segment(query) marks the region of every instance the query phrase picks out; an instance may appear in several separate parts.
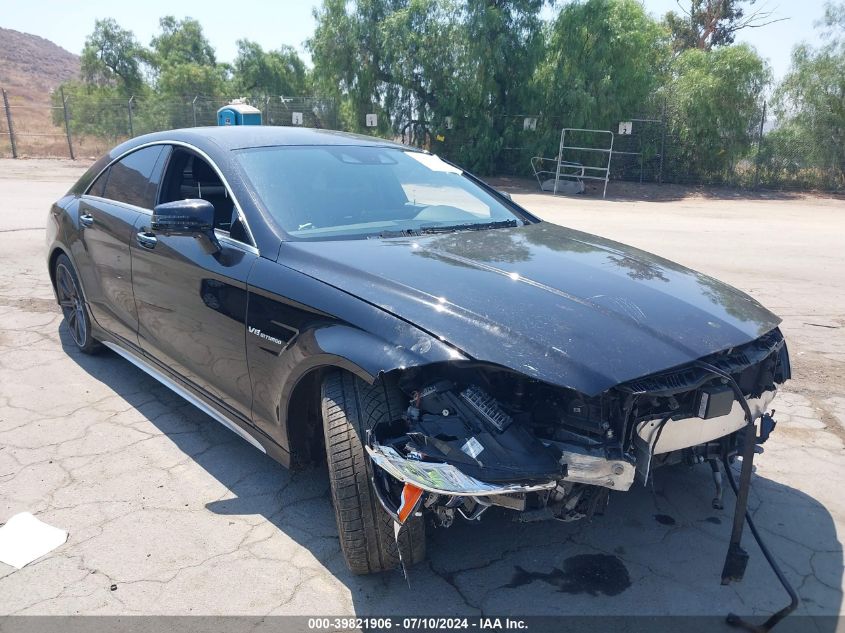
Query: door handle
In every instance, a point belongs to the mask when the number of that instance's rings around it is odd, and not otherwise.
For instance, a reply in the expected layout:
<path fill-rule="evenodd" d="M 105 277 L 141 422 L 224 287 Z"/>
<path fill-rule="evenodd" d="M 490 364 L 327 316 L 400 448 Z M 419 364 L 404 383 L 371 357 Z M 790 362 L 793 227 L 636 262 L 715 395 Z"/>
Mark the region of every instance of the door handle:
<path fill-rule="evenodd" d="M 141 231 L 136 234 L 136 239 L 139 244 L 143 247 L 149 249 L 154 249 L 157 243 L 157 239 L 155 235 L 149 232 Z"/>
<path fill-rule="evenodd" d="M 84 213 L 79 216 L 80 223 L 86 227 L 91 227 L 94 222 L 94 217 L 88 213 Z"/>

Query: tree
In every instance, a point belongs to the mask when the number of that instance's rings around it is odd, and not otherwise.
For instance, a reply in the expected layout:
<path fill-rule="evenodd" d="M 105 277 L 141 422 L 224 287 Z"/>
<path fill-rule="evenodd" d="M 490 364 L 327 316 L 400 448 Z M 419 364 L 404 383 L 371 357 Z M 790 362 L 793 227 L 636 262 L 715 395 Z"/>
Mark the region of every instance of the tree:
<path fill-rule="evenodd" d="M 543 22 L 539 13 L 545 3 L 541 0 L 468 0 L 458 12 L 457 38 L 461 43 L 456 80 L 447 83 L 450 90 L 442 108 L 444 116 L 453 116 L 455 130 L 445 131 L 443 149 L 453 159 L 480 173 L 492 173 L 505 167 L 515 157 L 504 150 L 511 143 L 517 114 L 534 110 L 535 95 L 532 80 L 536 66 L 543 54 Z"/>
<path fill-rule="evenodd" d="M 471 0 L 461 3 L 454 0 L 325 0 L 314 15 L 318 25 L 308 45 L 314 61 L 314 78 L 317 89 L 340 100 L 343 122 L 351 129 L 362 130 L 365 112 L 379 113 L 380 134 L 392 133 L 422 144 L 445 143 L 436 147 L 473 169 L 489 172 L 502 145 L 503 113 L 519 109 L 529 91 L 531 78 L 541 47 L 542 22 L 539 15 L 544 0 Z M 449 132 L 446 118 L 450 116 L 454 129 Z"/>
<path fill-rule="evenodd" d="M 767 9 L 765 3 L 750 11 L 747 10 L 755 4 L 756 0 L 690 0 L 686 7 L 678 0 L 680 13 L 670 12 L 665 15 L 666 24 L 671 33 L 674 51 L 679 52 L 691 48 L 705 50 L 734 43 L 736 32 L 748 28 L 759 28 L 784 19 L 774 17 L 773 11 Z"/>
<path fill-rule="evenodd" d="M 762 92 L 770 79 L 770 70 L 753 48 L 744 44 L 723 47 L 709 51 L 694 49 L 685 50 L 673 62 L 671 79 L 666 92 L 670 115 L 669 132 L 672 137 L 670 163 L 676 177 L 701 181 L 720 182 L 727 180 L 737 160 L 748 154 L 761 117 Z"/>
<path fill-rule="evenodd" d="M 172 16 L 165 16 L 159 20 L 160 34 L 152 38 L 151 45 L 151 62 L 156 66 L 162 66 L 166 64 L 193 64 L 201 66 L 216 66 L 216 56 L 213 48 L 205 36 L 202 27 L 198 21 L 190 17 L 179 20 Z"/>
<path fill-rule="evenodd" d="M 822 46 L 814 47 L 804 43 L 794 48 L 791 68 L 775 92 L 775 110 L 779 127 L 765 141 L 772 149 L 782 139 L 789 139 L 789 144 L 781 143 L 783 151 L 779 154 L 790 158 L 781 165 L 796 178 L 801 174 L 804 179 L 815 180 L 816 185 L 826 183 L 842 188 L 845 184 L 845 35 L 845 3 L 836 4 L 828 3 L 824 20 L 819 25 L 822 29 Z M 820 181 L 811 172 L 820 171 L 828 176 Z"/>
<path fill-rule="evenodd" d="M 210 97 L 222 95 L 225 91 L 228 75 L 227 65 L 218 64 L 213 48 L 206 38 L 199 22 L 192 18 L 177 20 L 172 16 L 166 16 L 159 20 L 161 33 L 151 39 L 151 47 L 147 53 L 147 60 L 153 71 L 155 86 L 161 96 L 184 97 L 199 95 Z"/>
<path fill-rule="evenodd" d="M 635 0 L 589 0 L 585 3 L 566 5 L 551 26 L 548 50 L 538 69 L 535 79 L 546 111 L 565 127 L 611 129 L 620 121 L 642 110 L 664 78 L 668 55 L 661 28 Z"/>
<path fill-rule="evenodd" d="M 464 21 L 463 27 L 466 44 L 466 59 L 475 83 L 477 105 L 487 105 L 493 118 L 505 113 L 517 113 L 530 97 L 532 73 L 543 54 L 543 23 L 539 13 L 545 3 L 541 0 L 467 0 L 463 13 Z"/>
<path fill-rule="evenodd" d="M 827 1 L 825 9 L 825 15 L 821 21 L 817 22 L 816 26 L 824 29 L 822 35 L 824 39 L 828 40 L 829 45 L 836 47 L 841 47 L 845 46 L 845 2 L 836 3 Z"/>
<path fill-rule="evenodd" d="M 353 131 L 359 131 L 363 128 L 361 119 L 364 113 L 373 111 L 379 99 L 376 76 L 378 70 L 381 45 L 376 41 L 377 31 L 376 25 L 384 12 L 379 12 L 377 7 L 362 6 L 358 3 L 348 11 L 346 0 L 324 0 L 321 8 L 313 10 L 316 27 L 313 35 L 307 42 L 314 65 L 313 76 L 318 92 L 341 102 L 342 126 Z"/>
<path fill-rule="evenodd" d="M 314 12 L 317 28 L 308 43 L 314 63 L 314 79 L 317 90 L 340 101 L 343 123 L 349 130 L 364 131 L 364 114 L 374 112 L 379 114 L 379 132 L 403 133 L 403 120 L 421 122 L 424 129 L 433 111 L 437 106 L 439 97 L 446 94 L 449 78 L 455 76 L 455 59 L 461 49 L 462 41 L 455 37 L 455 6 L 450 0 L 359 0 L 349 3 L 342 0 L 324 0 L 322 7 Z"/>
<path fill-rule="evenodd" d="M 128 113 L 127 106 L 130 97 L 146 95 L 148 91 L 143 72 L 145 52 L 131 31 L 124 29 L 113 19 L 95 20 L 94 30 L 86 39 L 81 58 L 81 81 L 66 82 L 53 96 L 53 124 L 59 126 L 64 125 L 63 110 L 60 93 L 67 97 L 70 110 L 69 122 L 72 134 L 89 135 L 107 139 L 111 144 L 129 135 Z"/>
<path fill-rule="evenodd" d="M 287 95 L 304 95 L 307 90 L 307 74 L 305 64 L 292 46 L 283 46 L 277 50 L 265 51 L 258 43 L 242 38 L 238 43 L 238 54 L 233 66 L 233 84 L 237 94 Z"/>
<path fill-rule="evenodd" d="M 130 95 L 140 91 L 143 85 L 141 67 L 142 49 L 131 31 L 122 29 L 114 19 L 96 20 L 94 30 L 86 39 L 81 58 L 81 72 L 83 80 L 90 85 L 103 87 L 108 86 L 116 87 L 122 94 Z"/>

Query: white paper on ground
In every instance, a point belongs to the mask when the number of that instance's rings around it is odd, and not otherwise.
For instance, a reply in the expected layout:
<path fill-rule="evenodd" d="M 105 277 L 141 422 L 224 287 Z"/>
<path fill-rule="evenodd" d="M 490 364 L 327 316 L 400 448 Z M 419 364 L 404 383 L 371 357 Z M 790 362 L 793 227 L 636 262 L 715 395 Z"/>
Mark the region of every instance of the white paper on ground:
<path fill-rule="evenodd" d="M 49 525 L 41 521 L 28 512 L 22 512 L 11 517 L 0 530 L 0 562 L 10 565 L 19 569 L 63 544 L 67 539 L 68 533 L 64 530 Z"/>

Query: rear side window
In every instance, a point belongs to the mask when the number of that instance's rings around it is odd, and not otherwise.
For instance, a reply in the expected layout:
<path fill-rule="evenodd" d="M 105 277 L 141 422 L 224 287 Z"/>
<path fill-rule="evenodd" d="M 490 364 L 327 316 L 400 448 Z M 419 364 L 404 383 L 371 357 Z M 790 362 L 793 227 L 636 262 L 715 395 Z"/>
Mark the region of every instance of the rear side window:
<path fill-rule="evenodd" d="M 152 210 L 155 204 L 156 188 L 150 181 L 151 176 L 162 152 L 164 146 L 158 145 L 141 149 L 130 154 L 111 166 L 102 196 L 112 200 Z M 98 195 L 91 190 L 91 195 Z"/>
<path fill-rule="evenodd" d="M 106 168 L 111 161 L 111 156 L 107 154 L 102 156 L 97 160 L 90 167 L 68 192 L 70 194 L 82 195 L 86 193 L 93 180 Z"/>
<path fill-rule="evenodd" d="M 103 197 L 105 192 L 106 183 L 108 179 L 109 170 L 107 168 L 93 183 L 88 191 L 88 195 L 94 196 Z"/>

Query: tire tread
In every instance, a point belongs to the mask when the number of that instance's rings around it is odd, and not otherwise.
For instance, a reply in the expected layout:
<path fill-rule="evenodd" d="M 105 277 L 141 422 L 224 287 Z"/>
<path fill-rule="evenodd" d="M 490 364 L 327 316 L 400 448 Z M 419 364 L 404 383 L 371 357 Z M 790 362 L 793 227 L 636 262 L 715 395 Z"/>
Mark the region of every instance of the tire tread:
<path fill-rule="evenodd" d="M 322 384 L 321 401 L 329 476 L 342 552 L 351 571 L 356 574 L 376 573 L 396 568 L 400 565 L 399 551 L 394 534 L 392 518 L 381 506 L 371 486 L 370 478 L 372 465 L 363 445 L 364 430 L 399 417 L 403 404 L 402 393 L 379 380 L 371 385 L 348 372 L 336 371 L 328 375 Z M 399 534 L 399 542 L 406 564 L 411 565 L 423 559 L 425 550 L 424 524 L 421 517 L 412 517 L 402 528 Z"/>

